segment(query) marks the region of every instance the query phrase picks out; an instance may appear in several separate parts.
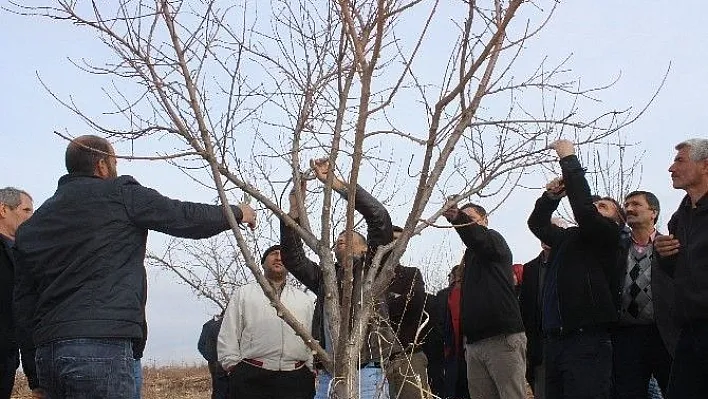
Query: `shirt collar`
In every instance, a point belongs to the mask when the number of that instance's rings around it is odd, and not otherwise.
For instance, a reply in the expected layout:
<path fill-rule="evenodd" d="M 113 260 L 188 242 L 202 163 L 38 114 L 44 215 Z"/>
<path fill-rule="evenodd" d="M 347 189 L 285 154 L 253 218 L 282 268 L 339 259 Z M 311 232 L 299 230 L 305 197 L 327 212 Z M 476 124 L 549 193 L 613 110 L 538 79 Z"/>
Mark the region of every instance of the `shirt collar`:
<path fill-rule="evenodd" d="M 634 238 L 634 237 L 631 233 L 630 236 L 632 241 L 634 245 L 644 246 L 648 246 L 652 244 L 657 234 L 657 230 L 655 228 L 651 234 L 650 233 L 649 241 L 646 245 L 638 243 Z"/>

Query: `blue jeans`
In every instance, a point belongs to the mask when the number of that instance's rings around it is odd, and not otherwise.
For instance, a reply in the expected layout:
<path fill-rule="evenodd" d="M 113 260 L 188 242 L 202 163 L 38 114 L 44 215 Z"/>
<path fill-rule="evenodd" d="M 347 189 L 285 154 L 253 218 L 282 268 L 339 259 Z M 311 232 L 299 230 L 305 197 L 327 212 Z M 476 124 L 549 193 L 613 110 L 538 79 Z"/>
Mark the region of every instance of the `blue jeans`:
<path fill-rule="evenodd" d="M 388 383 L 384 376 L 383 370 L 378 367 L 364 366 L 359 370 L 360 386 L 360 399 L 389 399 L 389 392 Z M 328 394 L 332 379 L 331 375 L 323 371 L 319 371 L 317 378 L 317 391 L 314 399 L 329 399 Z"/>
<path fill-rule="evenodd" d="M 131 339 L 91 339 L 83 338 L 57 341 L 42 345 L 37 348 L 36 355 L 37 370 L 40 387 L 44 388 L 50 399 L 134 399 L 136 387 L 135 380 L 135 362 L 133 358 Z"/>
<path fill-rule="evenodd" d="M 546 338 L 544 348 L 544 358 L 543 363 L 546 369 L 545 399 L 607 399 L 611 397 L 612 374 L 612 345 L 609 333 L 600 331 L 585 331 L 561 337 L 552 336 Z M 644 392 L 647 396 L 648 383 Z"/>
<path fill-rule="evenodd" d="M 141 399 L 141 390 L 143 381 L 143 377 L 141 361 L 140 359 L 134 359 L 134 370 L 135 390 L 136 390 L 134 398 L 137 399 Z"/>

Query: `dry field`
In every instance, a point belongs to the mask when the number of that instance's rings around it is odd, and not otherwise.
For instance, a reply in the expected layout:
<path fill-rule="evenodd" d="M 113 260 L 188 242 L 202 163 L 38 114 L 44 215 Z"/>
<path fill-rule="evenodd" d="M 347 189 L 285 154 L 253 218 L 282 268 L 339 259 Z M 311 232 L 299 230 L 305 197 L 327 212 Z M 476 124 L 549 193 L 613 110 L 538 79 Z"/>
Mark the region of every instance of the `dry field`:
<path fill-rule="evenodd" d="M 209 399 L 211 396 L 211 382 L 208 370 L 206 366 L 199 367 L 193 366 L 171 366 L 167 367 L 144 367 L 142 399 L 163 399 L 167 398 L 194 399 Z M 30 399 L 31 397 L 24 377 L 19 373 L 11 399 Z"/>
<path fill-rule="evenodd" d="M 207 366 L 190 366 L 182 365 L 180 366 L 152 367 L 143 367 L 143 380 L 142 399 L 211 399 L 211 381 Z M 31 399 L 30 393 L 23 375 L 18 374 L 13 394 L 10 399 Z M 533 399 L 530 389 L 528 389 L 528 398 Z"/>

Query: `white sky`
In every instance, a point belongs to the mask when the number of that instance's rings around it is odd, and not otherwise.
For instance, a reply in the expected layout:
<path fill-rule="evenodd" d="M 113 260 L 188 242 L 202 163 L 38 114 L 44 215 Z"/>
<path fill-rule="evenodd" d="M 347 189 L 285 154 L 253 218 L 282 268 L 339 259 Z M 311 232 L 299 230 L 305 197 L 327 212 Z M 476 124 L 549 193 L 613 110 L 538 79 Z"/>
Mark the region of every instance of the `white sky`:
<path fill-rule="evenodd" d="M 708 59 L 708 19 L 702 11 L 705 2 L 694 0 L 676 2 L 653 0 L 596 1 L 588 0 L 561 1 L 556 14 L 539 38 L 527 44 L 529 58 L 538 60 L 544 54 L 557 61 L 572 53 L 570 66 L 587 86 L 608 83 L 621 73 L 619 83 L 600 95 L 605 108 L 641 107 L 653 94 L 670 62 L 671 70 L 665 86 L 646 114 L 626 131 L 629 142 L 636 142 L 644 150 L 642 188 L 655 192 L 664 206 L 661 221 L 662 229 L 684 193 L 672 189 L 667 169 L 674 155 L 673 145 L 688 137 L 706 137 L 702 119 L 705 115 L 708 89 L 705 73 Z M 0 184 L 21 187 L 34 195 L 36 207 L 54 192 L 58 178 L 64 174 L 63 157 L 66 142 L 52 134 L 53 129 L 79 133 L 87 131 L 85 125 L 55 102 L 40 85 L 37 74 L 57 92 L 69 94 L 98 113 L 106 103 L 92 85 L 92 79 L 72 66 L 67 59 L 68 54 L 75 59 L 102 53 L 103 49 L 93 36 L 79 33 L 69 25 L 21 17 L 0 11 L 0 48 L 3 52 L 0 71 L 3 92 L 0 98 L 0 170 L 4 171 Z M 150 332 L 145 359 L 146 363 L 176 363 L 201 361 L 195 346 L 202 324 L 215 310 L 165 273 L 149 268 L 148 320 Z M 526 228 L 525 221 L 540 191 L 521 188 L 491 219 L 491 226 L 504 234 L 513 250 L 515 262 L 526 262 L 538 253 L 538 243 Z M 174 198 L 196 201 L 211 201 L 214 194 L 183 179 L 181 174 L 166 164 L 141 162 L 120 162 L 119 173 L 133 175 L 143 184 Z M 454 235 L 450 240 L 453 249 L 462 251 Z"/>

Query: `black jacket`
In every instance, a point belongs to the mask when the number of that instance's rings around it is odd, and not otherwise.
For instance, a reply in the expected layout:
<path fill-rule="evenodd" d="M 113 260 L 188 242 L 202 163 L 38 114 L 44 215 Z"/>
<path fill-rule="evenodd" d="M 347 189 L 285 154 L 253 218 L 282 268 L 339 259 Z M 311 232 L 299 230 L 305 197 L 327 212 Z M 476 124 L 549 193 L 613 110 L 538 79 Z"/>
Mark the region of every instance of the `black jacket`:
<path fill-rule="evenodd" d="M 575 155 L 564 157 L 560 162 L 567 195 L 578 226 L 565 229 L 551 224 L 551 217 L 561 201 L 549 198 L 545 192 L 537 201 L 534 209 L 528 221 L 529 228 L 537 238 L 551 247 L 550 259 L 557 264 L 557 284 L 562 328 L 571 330 L 583 327 L 608 325 L 617 321 L 617 306 L 615 293 L 619 290 L 617 277 L 618 269 L 623 268 L 617 261 L 622 227 L 612 220 L 601 215 L 594 205 L 584 171 Z"/>
<path fill-rule="evenodd" d="M 198 342 L 197 348 L 200 353 L 208 363 L 208 366 L 213 379 L 225 376 L 227 373 L 218 362 L 217 343 L 222 321 L 222 317 L 215 317 L 204 323 Z"/>
<path fill-rule="evenodd" d="M 280 228 L 281 236 L 281 258 L 286 269 L 297 279 L 318 296 L 313 317 L 312 336 L 324 346 L 324 313 L 325 285 L 319 264 L 307 258 L 301 240 L 295 231 L 289 227 L 281 220 Z M 390 215 L 383 205 L 361 187 L 357 186 L 355 197 L 355 210 L 363 216 L 367 225 L 367 239 L 368 251 L 365 259 L 357 259 L 354 263 L 354 272 L 353 298 L 358 298 L 357 287 L 361 288 L 361 279 L 362 271 L 367 269 L 379 246 L 389 244 L 393 239 L 393 230 Z M 377 343 L 379 339 L 375 334 L 367 334 L 369 341 L 362 349 L 361 362 L 365 363 L 373 359 L 380 360 Z M 337 282 L 341 281 L 342 271 L 337 263 Z M 352 307 L 359 301 L 352 300 Z M 385 330 L 392 332 L 390 328 Z"/>
<path fill-rule="evenodd" d="M 119 338 L 144 339 L 146 276 L 144 262 L 148 229 L 176 236 L 197 239 L 212 236 L 228 229 L 229 225 L 220 206 L 181 202 L 164 197 L 154 190 L 142 186 L 130 176 L 122 176 L 115 179 L 105 180 L 96 177 L 70 174 L 60 178 L 55 194 L 36 210 L 35 214 L 17 230 L 16 241 L 18 268 L 16 273 L 15 306 L 19 328 L 38 345 L 61 339 L 84 338 Z M 237 220 L 243 218 L 240 209 L 233 207 Z M 33 345 L 28 338 L 21 346 Z"/>
<path fill-rule="evenodd" d="M 674 278 L 676 295 L 675 302 L 676 318 L 679 325 L 695 322 L 708 322 L 708 195 L 704 195 L 693 208 L 690 198 L 686 196 L 682 201 L 678 209 L 671 218 L 668 224 L 669 233 L 679 240 L 681 246 L 678 254 L 665 258 L 659 258 L 660 264 L 665 271 Z"/>
<path fill-rule="evenodd" d="M 542 309 L 540 297 L 543 287 L 543 278 L 547 269 L 547 260 L 542 252 L 541 254 L 524 265 L 523 270 L 523 279 L 521 284 L 519 300 L 521 313 L 527 338 L 527 375 L 533 371 L 533 367 L 541 365 L 543 356 L 543 337 L 541 321 L 541 315 Z"/>
<path fill-rule="evenodd" d="M 19 347 L 16 339 L 17 335 L 13 309 L 14 274 L 15 270 L 15 264 L 13 248 L 7 245 L 4 238 L 0 234 L 0 350 L 0 361 L 4 361 L 9 357 L 15 357 L 20 352 L 23 371 L 27 379 L 30 389 L 36 388 L 38 383 L 35 360 L 35 352 L 33 347 L 26 347 L 19 351 Z"/>
<path fill-rule="evenodd" d="M 524 332 L 517 296 L 514 289 L 511 251 L 503 237 L 496 231 L 478 224 L 470 224 L 471 220 L 468 215 L 460 211 L 456 219 L 449 222 L 461 226 L 455 228 L 467 248 L 464 254 L 464 271 L 462 287 L 462 305 L 461 309 L 463 334 L 469 344 L 480 340 L 498 335 Z"/>
<path fill-rule="evenodd" d="M 402 346 L 413 350 L 419 349 L 424 337 L 425 332 L 421 332 L 420 336 L 416 336 L 419 327 L 423 321 L 423 313 L 425 309 L 426 301 L 425 285 L 419 268 L 398 265 L 395 270 L 395 274 L 388 289 L 386 297 L 391 324 Z M 432 324 L 432 319 L 427 321 Z"/>
<path fill-rule="evenodd" d="M 0 235 L 0 358 L 4 358 L 12 354 L 16 354 L 18 350 L 17 343 L 15 337 L 14 324 L 12 306 L 12 301 L 14 282 L 14 261 L 12 257 L 11 250 L 7 245 L 2 235 Z"/>

